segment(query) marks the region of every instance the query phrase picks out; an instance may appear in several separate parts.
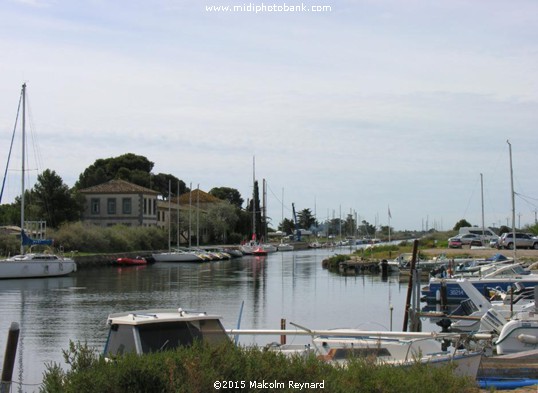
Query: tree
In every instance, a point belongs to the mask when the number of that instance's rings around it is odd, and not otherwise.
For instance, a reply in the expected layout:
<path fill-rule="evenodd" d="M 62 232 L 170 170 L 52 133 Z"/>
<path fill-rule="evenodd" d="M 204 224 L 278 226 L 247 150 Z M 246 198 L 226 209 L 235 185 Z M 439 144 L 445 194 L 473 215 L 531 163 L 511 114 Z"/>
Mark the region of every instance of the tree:
<path fill-rule="evenodd" d="M 453 229 L 453 230 L 458 231 L 462 227 L 469 227 L 473 226 L 466 220 L 464 219 L 460 219 L 455 225 Z"/>
<path fill-rule="evenodd" d="M 358 229 L 360 234 L 363 236 L 374 236 L 376 231 L 376 227 L 365 220 L 363 220 L 361 225 L 360 225 Z"/>
<path fill-rule="evenodd" d="M 228 201 L 231 204 L 239 208 L 243 207 L 242 206 L 244 201 L 239 191 L 236 189 L 228 187 L 214 187 L 208 193 L 222 200 Z"/>
<path fill-rule="evenodd" d="M 172 197 L 178 196 L 183 194 L 190 191 L 190 190 L 183 181 L 173 175 L 160 173 L 159 174 L 151 176 L 151 180 L 149 188 L 158 192 L 162 195 L 168 196 L 169 190 L 169 183 L 170 185 L 170 191 Z M 178 195 L 178 182 L 179 184 L 179 195 Z"/>
<path fill-rule="evenodd" d="M 46 220 L 48 226 L 56 228 L 61 224 L 68 221 L 77 221 L 80 217 L 82 207 L 71 193 L 67 185 L 64 184 L 62 178 L 53 171 L 47 169 L 37 177 L 37 181 L 31 193 L 31 204 L 30 211 L 35 210 L 29 217 L 34 216 L 34 219 L 42 219 Z"/>
<path fill-rule="evenodd" d="M 309 208 L 307 208 L 297 213 L 298 224 L 300 228 L 308 230 L 309 229 L 316 224 L 316 220 Z"/>
<path fill-rule="evenodd" d="M 295 225 L 293 220 L 285 218 L 284 218 L 282 222 L 279 224 L 278 229 L 288 235 L 292 234 L 293 233 L 295 229 Z"/>
<path fill-rule="evenodd" d="M 219 203 L 213 206 L 208 209 L 208 222 L 214 235 L 215 239 L 225 243 L 227 242 L 227 236 L 234 228 L 238 219 L 235 206 L 227 202 Z"/>
<path fill-rule="evenodd" d="M 104 159 L 98 159 L 79 176 L 79 179 L 75 185 L 76 190 L 90 187 L 116 178 L 120 178 L 138 185 L 149 188 L 150 184 L 150 174 L 154 166 L 153 162 L 149 161 L 146 157 L 133 154 L 129 153 L 116 157 Z"/>
<path fill-rule="evenodd" d="M 250 214 L 252 224 L 252 215 L 254 211 L 254 218 L 256 230 L 254 231 L 251 224 L 250 226 L 251 230 L 251 234 L 255 234 L 257 239 L 261 239 L 261 235 L 265 232 L 264 229 L 264 224 L 262 221 L 261 207 L 259 197 L 259 192 L 258 183 L 256 180 L 254 183 L 254 193 L 253 198 L 250 202 L 248 208 Z"/>
<path fill-rule="evenodd" d="M 344 224 L 345 232 L 345 234 L 349 236 L 353 236 L 355 235 L 356 223 L 354 218 L 352 214 L 348 214 L 346 220 Z"/>

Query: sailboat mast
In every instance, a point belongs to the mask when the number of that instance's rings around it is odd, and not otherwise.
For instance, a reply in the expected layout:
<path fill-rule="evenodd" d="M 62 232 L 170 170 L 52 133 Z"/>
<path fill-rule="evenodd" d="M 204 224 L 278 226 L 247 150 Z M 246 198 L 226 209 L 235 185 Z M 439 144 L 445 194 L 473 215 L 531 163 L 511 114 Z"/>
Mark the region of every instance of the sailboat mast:
<path fill-rule="evenodd" d="M 22 86 L 22 149 L 22 159 L 21 182 L 21 240 L 20 251 L 21 255 L 24 254 L 24 248 L 22 232 L 24 230 L 25 214 L 24 216 L 25 208 L 24 210 L 25 204 L 25 138 L 26 110 L 26 86 L 25 82 Z"/>
<path fill-rule="evenodd" d="M 481 203 L 482 223 L 482 245 L 483 245 L 485 237 L 485 231 L 484 212 L 484 205 L 483 186 L 483 175 L 484 174 L 480 173 L 481 185 Z"/>
<path fill-rule="evenodd" d="M 253 204 L 252 202 L 253 209 L 253 213 L 252 217 L 253 221 L 253 237 L 257 236 L 256 235 L 256 207 L 255 188 L 255 181 L 256 183 L 255 176 L 255 156 L 253 156 Z M 258 240 L 256 239 L 251 239 L 254 240 Z"/>
<path fill-rule="evenodd" d="M 512 154 L 511 143 L 507 139 L 507 143 L 509 146 L 510 172 L 511 186 L 511 192 L 512 214 L 512 226 L 513 246 L 514 244 L 513 250 L 513 254 L 514 262 L 516 262 L 516 248 L 517 250 L 516 242 L 515 219 L 515 199 L 514 192 L 513 175 L 512 158 Z"/>

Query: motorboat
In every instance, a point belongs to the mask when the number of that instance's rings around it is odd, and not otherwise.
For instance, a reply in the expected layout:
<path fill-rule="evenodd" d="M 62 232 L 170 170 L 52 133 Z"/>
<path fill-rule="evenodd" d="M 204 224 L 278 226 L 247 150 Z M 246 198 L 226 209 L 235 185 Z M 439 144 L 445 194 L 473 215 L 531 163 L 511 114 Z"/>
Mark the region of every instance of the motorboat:
<path fill-rule="evenodd" d="M 444 350 L 441 342 L 433 338 L 412 338 L 378 335 L 358 336 L 344 336 L 345 332 L 339 331 L 337 336 L 325 335 L 319 336 L 313 339 L 314 346 L 320 353 L 321 359 L 343 365 L 348 362 L 350 357 L 355 357 L 375 359 L 376 364 L 384 365 L 385 364 L 397 366 L 408 366 L 418 362 L 434 366 L 443 365 L 450 363 L 455 365 L 454 371 L 457 375 L 476 378 L 480 364 L 482 353 L 478 351 L 472 351 L 457 349 Z M 349 333 L 355 332 L 350 328 Z"/>
<path fill-rule="evenodd" d="M 211 315 L 204 312 L 187 311 L 180 308 L 176 309 L 153 309 L 109 314 L 107 321 L 109 331 L 103 355 L 107 358 L 128 353 L 144 354 L 167 350 L 172 350 L 179 347 L 191 345 L 196 340 L 212 345 L 217 345 L 230 340 L 221 322 L 221 317 L 217 315 Z"/>
<path fill-rule="evenodd" d="M 482 332 L 488 331 L 498 335 L 493 343 L 497 355 L 505 355 L 538 349 L 538 310 L 534 306 L 532 311 L 517 312 L 513 317 L 508 320 L 498 311 L 493 308 L 489 309 L 482 318 L 480 328 Z"/>
<path fill-rule="evenodd" d="M 116 259 L 116 263 L 117 265 L 126 266 L 135 266 L 144 265 L 148 264 L 148 262 L 145 258 L 138 256 L 134 258 L 126 257 L 121 257 Z"/>
<path fill-rule="evenodd" d="M 461 279 L 457 281 L 469 298 L 463 301 L 458 308 L 445 318 L 453 321 L 448 328 L 451 332 L 465 332 L 469 333 L 481 330 L 481 324 L 480 320 L 489 309 L 495 309 L 505 320 L 509 320 L 515 313 L 529 311 L 533 310 L 535 306 L 534 300 L 524 297 L 513 296 L 507 297 L 503 300 L 497 300 L 491 301 L 488 299 L 466 279 Z"/>
<path fill-rule="evenodd" d="M 252 255 L 257 256 L 266 256 L 268 255 L 268 251 L 264 250 L 266 249 L 261 246 L 259 246 L 253 250 Z"/>
<path fill-rule="evenodd" d="M 312 339 L 310 344 L 279 344 L 273 343 L 267 346 L 268 350 L 277 351 L 289 356 L 316 356 L 322 360 L 335 365 L 344 366 L 352 357 L 367 358 L 379 365 L 410 366 L 418 362 L 435 366 L 454 364 L 454 371 L 457 375 L 476 378 L 483 352 L 458 348 L 461 335 L 452 333 L 373 331 L 362 331 L 354 329 L 311 330 L 309 329 L 292 331 L 286 330 L 242 330 L 238 329 L 226 331 L 231 335 L 252 334 L 258 335 L 265 334 L 309 335 Z M 454 340 L 454 345 L 445 349 L 442 342 L 443 339 Z"/>
<path fill-rule="evenodd" d="M 459 277 L 465 278 L 470 282 L 482 293 L 489 291 L 489 288 L 497 288 L 503 291 L 508 291 L 510 287 L 520 284 L 526 287 L 535 287 L 538 283 L 538 274 L 532 274 L 517 263 L 511 264 L 495 263 L 481 267 L 475 274 Z M 446 286 L 446 299 L 448 303 L 460 302 L 469 297 L 458 283 L 458 278 L 431 278 L 428 285 L 422 288 L 421 292 L 423 300 L 429 302 L 436 302 L 441 300 L 441 286 Z"/>

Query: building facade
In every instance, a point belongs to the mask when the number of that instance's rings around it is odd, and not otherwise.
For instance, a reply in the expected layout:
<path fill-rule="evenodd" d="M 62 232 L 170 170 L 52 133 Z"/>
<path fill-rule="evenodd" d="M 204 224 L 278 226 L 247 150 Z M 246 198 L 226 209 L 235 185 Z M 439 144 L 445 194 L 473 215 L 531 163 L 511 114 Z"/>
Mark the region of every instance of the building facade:
<path fill-rule="evenodd" d="M 158 192 L 123 180 L 116 179 L 78 191 L 85 197 L 85 205 L 83 215 L 83 221 L 105 227 L 120 224 L 130 226 L 156 226 L 158 222 Z"/>

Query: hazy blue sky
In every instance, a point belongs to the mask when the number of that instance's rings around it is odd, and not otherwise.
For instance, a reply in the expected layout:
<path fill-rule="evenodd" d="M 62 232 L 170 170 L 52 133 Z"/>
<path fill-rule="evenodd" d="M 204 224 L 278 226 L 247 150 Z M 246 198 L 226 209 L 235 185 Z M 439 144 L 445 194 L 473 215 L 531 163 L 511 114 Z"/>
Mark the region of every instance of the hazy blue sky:
<path fill-rule="evenodd" d="M 284 189 L 284 217 L 291 217 L 291 202 L 299 210 L 310 208 L 321 220 L 354 212 L 371 223 L 387 224 L 388 205 L 392 215 L 391 225 L 397 229 L 420 229 L 426 226 L 449 230 L 460 218 L 481 225 L 480 173 L 484 174 L 485 225 L 506 224 L 511 214 L 508 139 L 512 142 L 517 216 L 522 225 L 534 222 L 538 201 L 538 3 L 534 1 L 319 0 L 302 2 L 308 10 L 317 5 L 331 6 L 324 12 L 208 12 L 206 6 L 301 5 L 300 1 L 260 2 L 206 0 L 128 1 L 3 0 L 0 4 L 0 156 L 3 171 L 22 83 L 27 81 L 33 128 L 39 140 L 41 170 L 52 168 L 72 187 L 81 172 L 99 158 L 108 158 L 130 152 L 143 155 L 155 163 L 154 172 L 170 173 L 206 191 L 219 186 L 238 188 L 245 200 L 252 194 L 252 157 L 256 156 L 256 178 L 268 180 L 268 211 L 275 225 L 282 219 L 281 197 Z M 19 191 L 11 187 L 11 197 Z"/>

